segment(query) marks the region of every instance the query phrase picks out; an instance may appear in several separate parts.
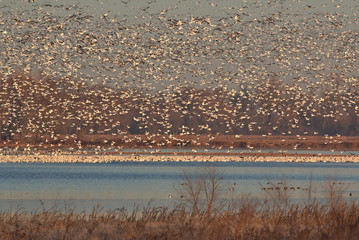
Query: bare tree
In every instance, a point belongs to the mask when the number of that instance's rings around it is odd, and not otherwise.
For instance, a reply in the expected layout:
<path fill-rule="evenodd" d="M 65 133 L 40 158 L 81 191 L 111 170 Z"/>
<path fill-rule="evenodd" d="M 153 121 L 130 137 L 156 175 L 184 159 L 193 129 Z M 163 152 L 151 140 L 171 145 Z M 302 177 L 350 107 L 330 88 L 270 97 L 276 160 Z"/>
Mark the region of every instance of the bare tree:
<path fill-rule="evenodd" d="M 193 214 L 205 214 L 209 216 L 217 214 L 222 208 L 221 207 L 222 200 L 225 193 L 225 186 L 223 180 L 223 174 L 219 173 L 215 167 L 207 166 L 201 168 L 201 172 L 194 173 L 186 171 L 183 172 L 183 182 L 179 191 L 181 197 L 185 203 L 191 210 Z"/>

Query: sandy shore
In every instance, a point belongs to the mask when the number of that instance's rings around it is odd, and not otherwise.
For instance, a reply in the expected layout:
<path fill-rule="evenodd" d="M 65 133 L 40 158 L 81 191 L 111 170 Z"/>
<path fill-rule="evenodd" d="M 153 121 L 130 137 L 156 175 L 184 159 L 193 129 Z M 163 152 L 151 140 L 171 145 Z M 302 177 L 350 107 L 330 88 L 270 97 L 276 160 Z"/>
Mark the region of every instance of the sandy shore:
<path fill-rule="evenodd" d="M 340 163 L 347 162 L 352 162 L 359 163 L 359 156 L 300 156 L 302 155 L 294 156 L 268 156 L 262 155 L 242 156 L 220 155 L 211 156 L 207 155 L 139 155 L 135 154 L 129 155 L 73 155 L 6 155 L 0 156 L 0 163 L 21 163 L 19 162 L 28 163 L 98 163 L 121 162 L 129 162 L 133 161 L 142 162 L 161 162 L 165 161 L 172 162 L 336 162 Z"/>

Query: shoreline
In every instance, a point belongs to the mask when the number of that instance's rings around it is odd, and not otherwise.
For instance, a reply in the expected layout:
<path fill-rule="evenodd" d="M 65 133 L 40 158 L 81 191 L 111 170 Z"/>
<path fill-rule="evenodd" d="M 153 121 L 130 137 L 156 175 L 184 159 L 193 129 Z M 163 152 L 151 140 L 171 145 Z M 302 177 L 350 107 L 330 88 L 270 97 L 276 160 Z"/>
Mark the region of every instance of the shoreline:
<path fill-rule="evenodd" d="M 281 135 L 157 135 L 153 136 L 141 135 L 98 135 L 84 135 L 80 137 L 74 136 L 62 135 L 58 136 L 56 140 L 46 135 L 36 141 L 31 139 L 23 140 L 19 135 L 15 135 L 13 139 L 9 141 L 0 141 L 0 148 L 15 148 L 26 149 L 30 148 L 36 150 L 53 150 L 71 148 L 76 150 L 86 148 L 100 148 L 100 150 L 106 148 L 163 148 L 167 149 L 176 148 L 234 148 L 263 149 L 267 148 L 274 149 L 291 149 L 332 150 L 359 151 L 359 136 L 315 136 L 307 135 L 303 136 L 297 135 L 296 136 L 290 135 L 285 136 Z"/>
<path fill-rule="evenodd" d="M 187 154 L 183 155 L 177 154 L 178 155 L 170 154 L 159 154 L 153 155 L 147 154 L 138 154 L 130 153 L 132 154 L 112 155 L 80 155 L 72 154 L 50 155 L 41 154 L 19 155 L 4 155 L 0 156 L 0 163 L 105 163 L 128 162 L 283 162 L 316 163 L 322 162 L 341 163 L 359 163 L 359 156 L 346 155 L 336 156 L 328 155 L 322 156 L 290 155 L 280 155 L 276 156 L 272 155 L 255 154 L 251 155 L 205 155 Z"/>
<path fill-rule="evenodd" d="M 9 142 L 0 142 L 0 163 L 10 162 L 47 163 L 98 163 L 121 162 L 238 162 L 334 162 L 342 163 L 346 162 L 359 163 L 359 156 L 349 152 L 359 150 L 359 137 L 339 136 L 271 136 L 245 135 L 236 136 L 232 135 L 161 135 L 154 137 L 151 145 L 147 145 L 149 140 L 148 136 L 140 135 L 120 135 L 116 136 L 100 135 L 84 135 L 80 145 L 73 139 L 68 139 L 58 144 L 48 139 L 47 143 L 26 143 L 14 140 Z M 298 153 L 286 152 L 297 149 Z M 265 152 L 269 150 L 278 151 L 279 152 Z M 341 155 L 339 151 L 346 151 Z M 125 139 L 132 140 L 126 143 Z M 108 141 L 104 145 L 104 139 Z M 64 135 L 60 138 L 66 139 Z"/>

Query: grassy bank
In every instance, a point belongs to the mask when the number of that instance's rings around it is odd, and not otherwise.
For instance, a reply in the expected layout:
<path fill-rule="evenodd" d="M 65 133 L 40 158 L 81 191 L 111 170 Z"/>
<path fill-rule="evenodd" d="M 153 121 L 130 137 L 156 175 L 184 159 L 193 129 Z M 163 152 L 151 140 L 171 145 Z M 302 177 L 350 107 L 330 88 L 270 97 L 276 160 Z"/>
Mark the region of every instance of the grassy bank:
<path fill-rule="evenodd" d="M 302 205 L 274 205 L 266 203 L 260 203 L 251 199 L 243 199 L 225 210 L 214 209 L 210 212 L 201 210 L 195 213 L 180 205 L 171 210 L 164 207 L 149 207 L 142 210 L 129 213 L 124 209 L 119 209 L 107 212 L 103 212 L 96 208 L 90 213 L 75 214 L 71 210 L 65 213 L 54 210 L 45 210 L 29 213 L 0 213 L 0 239 L 142 239 L 358 239 L 359 233 L 359 204 L 342 202 L 322 204 L 314 202 Z"/>

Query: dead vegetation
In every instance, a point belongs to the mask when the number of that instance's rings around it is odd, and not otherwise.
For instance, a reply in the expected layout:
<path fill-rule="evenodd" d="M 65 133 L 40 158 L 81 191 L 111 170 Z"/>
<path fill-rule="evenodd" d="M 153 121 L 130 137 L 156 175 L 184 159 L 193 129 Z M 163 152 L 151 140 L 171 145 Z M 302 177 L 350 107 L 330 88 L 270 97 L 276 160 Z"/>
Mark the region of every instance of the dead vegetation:
<path fill-rule="evenodd" d="M 122 151 L 123 148 L 196 148 L 215 148 L 219 149 L 224 148 L 237 148 L 260 149 L 264 148 L 281 149 L 316 149 L 357 151 L 359 148 L 359 137 L 337 136 L 271 136 L 249 135 L 159 135 L 155 136 L 137 135 L 86 135 L 85 133 L 82 137 L 81 145 L 77 144 L 77 136 L 70 137 L 65 135 L 59 135 L 57 140 L 55 141 L 49 137 L 44 140 L 47 143 L 25 142 L 20 142 L 20 135 L 15 135 L 13 140 L 0 141 L 0 148 L 18 149 L 18 151 L 23 151 L 29 148 L 44 152 L 56 150 L 60 150 L 65 151 L 69 148 L 76 150 L 87 149 L 95 149 L 98 147 L 103 150 L 108 148 L 112 150 L 106 153 L 116 153 L 116 151 Z M 234 154 L 230 151 L 224 154 L 228 155 Z M 191 154 L 200 154 L 192 152 Z"/>

